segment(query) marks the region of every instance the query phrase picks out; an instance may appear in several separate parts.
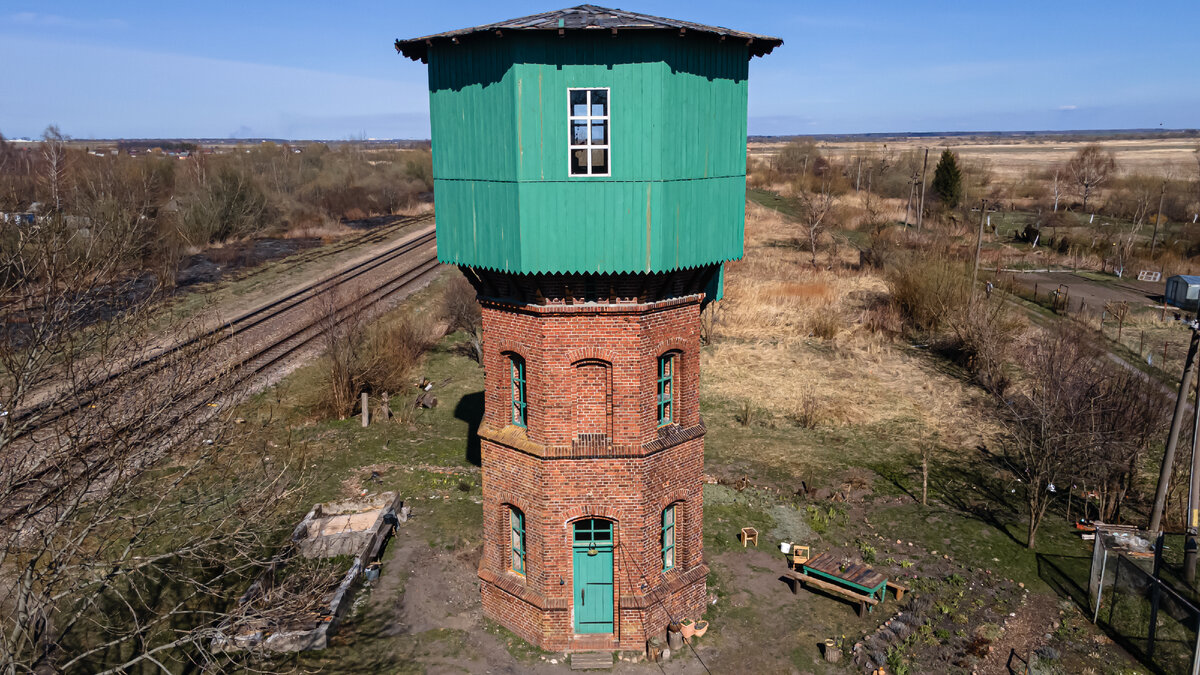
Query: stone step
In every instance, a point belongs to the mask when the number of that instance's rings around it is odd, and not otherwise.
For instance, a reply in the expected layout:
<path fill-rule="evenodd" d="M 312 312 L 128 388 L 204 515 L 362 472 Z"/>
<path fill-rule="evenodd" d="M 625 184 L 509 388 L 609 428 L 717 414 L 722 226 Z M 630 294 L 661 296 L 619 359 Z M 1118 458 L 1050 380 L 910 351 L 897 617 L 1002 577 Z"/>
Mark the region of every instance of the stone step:
<path fill-rule="evenodd" d="M 570 657 L 571 670 L 581 670 L 600 669 L 611 670 L 614 662 L 612 652 L 594 651 L 592 652 L 580 652 L 572 653 Z"/>

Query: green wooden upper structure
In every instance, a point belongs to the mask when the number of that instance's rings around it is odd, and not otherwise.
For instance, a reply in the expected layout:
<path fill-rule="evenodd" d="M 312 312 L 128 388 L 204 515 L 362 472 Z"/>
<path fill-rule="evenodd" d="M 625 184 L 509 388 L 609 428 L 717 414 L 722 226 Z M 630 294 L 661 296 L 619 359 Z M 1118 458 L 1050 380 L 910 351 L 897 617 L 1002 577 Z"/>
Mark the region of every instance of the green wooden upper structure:
<path fill-rule="evenodd" d="M 428 63 L 439 259 L 443 262 L 511 273 L 628 273 L 661 272 L 719 264 L 743 254 L 748 61 L 771 51 L 781 39 L 586 5 L 579 7 L 395 43 L 402 54 Z"/>

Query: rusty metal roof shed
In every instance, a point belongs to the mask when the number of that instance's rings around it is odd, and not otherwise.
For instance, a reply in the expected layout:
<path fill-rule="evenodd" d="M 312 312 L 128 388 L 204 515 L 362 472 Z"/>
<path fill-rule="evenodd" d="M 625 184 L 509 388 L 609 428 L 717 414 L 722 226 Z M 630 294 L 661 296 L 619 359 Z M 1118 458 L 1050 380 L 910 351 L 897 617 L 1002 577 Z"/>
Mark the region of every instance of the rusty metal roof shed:
<path fill-rule="evenodd" d="M 485 25 L 445 32 L 407 40 L 396 40 L 395 49 L 410 59 L 427 62 L 429 46 L 435 41 L 457 42 L 459 38 L 482 33 L 502 32 L 509 30 L 532 31 L 559 31 L 561 35 L 566 31 L 585 30 L 589 31 L 608 30 L 616 33 L 622 30 L 647 30 L 674 31 L 685 34 L 689 31 L 747 41 L 750 56 L 764 56 L 784 42 L 779 38 L 743 32 L 722 27 L 712 26 L 591 5 L 582 5 L 574 7 L 537 14 Z"/>

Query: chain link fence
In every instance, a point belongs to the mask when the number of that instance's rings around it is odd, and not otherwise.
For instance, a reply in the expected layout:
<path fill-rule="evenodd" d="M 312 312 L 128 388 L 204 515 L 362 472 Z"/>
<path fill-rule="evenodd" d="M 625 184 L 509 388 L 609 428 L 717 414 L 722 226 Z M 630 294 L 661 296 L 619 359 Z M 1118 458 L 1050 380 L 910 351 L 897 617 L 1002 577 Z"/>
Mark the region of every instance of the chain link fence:
<path fill-rule="evenodd" d="M 1164 542 L 1168 551 L 1182 551 L 1182 537 L 1158 538 L 1157 543 L 1145 532 L 1135 528 L 1098 523 L 1089 577 L 1089 599 L 1093 622 L 1102 628 L 1118 643 L 1154 672 L 1200 674 L 1200 612 L 1193 595 L 1182 583 L 1175 566 L 1164 561 Z"/>

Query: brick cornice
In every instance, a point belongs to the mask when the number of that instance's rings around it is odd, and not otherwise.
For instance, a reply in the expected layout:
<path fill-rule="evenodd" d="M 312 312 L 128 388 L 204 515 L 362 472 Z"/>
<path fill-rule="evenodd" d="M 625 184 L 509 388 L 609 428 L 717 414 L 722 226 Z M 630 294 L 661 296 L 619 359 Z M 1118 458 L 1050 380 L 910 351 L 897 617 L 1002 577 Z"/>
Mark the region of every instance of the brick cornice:
<path fill-rule="evenodd" d="M 513 574 L 498 574 L 481 566 L 477 572 L 478 577 L 484 582 L 526 603 L 539 610 L 553 611 L 569 609 L 569 600 L 564 598 L 547 598 L 524 583 L 520 578 Z"/>
<path fill-rule="evenodd" d="M 663 593 L 674 594 L 692 584 L 697 583 L 705 579 L 709 572 L 708 565 L 701 563 L 688 570 L 678 573 L 674 570 L 658 575 L 659 585 L 655 588 L 639 594 L 622 594 L 619 598 L 620 608 L 645 609 L 660 601 L 660 597 Z"/>
<path fill-rule="evenodd" d="M 641 445 L 583 442 L 565 446 L 549 446 L 530 440 L 525 430 L 513 424 L 498 429 L 482 421 L 477 432 L 480 438 L 541 459 L 623 459 L 648 457 L 704 435 L 707 429 L 701 420 L 698 424 L 688 427 L 673 425 L 659 430 L 659 437 Z"/>

